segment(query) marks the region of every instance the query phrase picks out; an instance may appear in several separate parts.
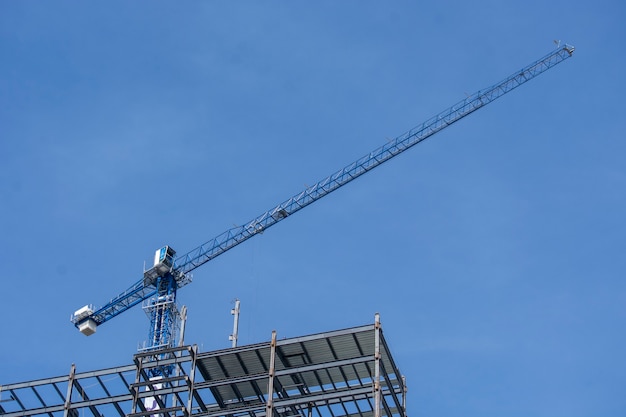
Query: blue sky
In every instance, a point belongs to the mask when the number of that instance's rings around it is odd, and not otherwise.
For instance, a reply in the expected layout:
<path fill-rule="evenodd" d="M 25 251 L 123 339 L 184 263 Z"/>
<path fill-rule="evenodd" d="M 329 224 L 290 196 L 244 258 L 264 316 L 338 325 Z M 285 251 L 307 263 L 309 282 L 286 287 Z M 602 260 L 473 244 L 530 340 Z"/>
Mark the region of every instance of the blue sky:
<path fill-rule="evenodd" d="M 195 271 L 194 282 L 180 291 L 178 301 L 190 308 L 186 342 L 198 344 L 203 351 L 229 347 L 232 299 L 241 299 L 240 344 L 269 340 L 273 328 L 284 338 L 371 323 L 379 311 L 386 337 L 409 386 L 408 411 L 411 416 L 615 416 L 625 414 L 626 242 L 626 176 L 623 105 L 626 67 L 623 52 L 625 7 L 621 1 L 478 2 L 365 1 L 323 2 L 105 2 L 4 2 L 0 3 L 0 247 L 5 260 L 0 303 L 0 384 L 67 374 L 73 362 L 79 372 L 131 363 L 138 344 L 146 338 L 148 321 L 138 307 L 101 326 L 95 336 L 83 337 L 69 322 L 70 313 L 88 303 L 101 305 L 139 279 L 154 250 L 168 243 L 182 254 L 233 226 L 242 224 L 475 91 L 492 84 L 552 50 L 556 38 L 576 46 L 574 57 L 413 149 Z"/>

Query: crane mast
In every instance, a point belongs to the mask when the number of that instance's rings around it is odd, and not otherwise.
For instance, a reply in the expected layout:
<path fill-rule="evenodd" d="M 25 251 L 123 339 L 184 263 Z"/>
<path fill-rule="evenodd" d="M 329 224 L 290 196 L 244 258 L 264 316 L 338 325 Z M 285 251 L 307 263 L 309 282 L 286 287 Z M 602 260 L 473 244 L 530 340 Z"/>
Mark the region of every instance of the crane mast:
<path fill-rule="evenodd" d="M 179 315 L 176 305 L 177 290 L 191 282 L 193 270 L 258 234 L 291 215 L 442 130 L 572 56 L 575 47 L 566 44 L 535 61 L 501 81 L 487 88 L 478 91 L 362 157 L 244 224 L 227 230 L 219 235 L 183 255 L 176 257 L 176 252 L 168 245 L 156 251 L 153 267 L 145 271 L 141 279 L 101 308 L 96 309 L 90 305 L 81 308 L 72 315 L 71 320 L 80 331 L 87 335 L 93 334 L 98 326 L 138 304 L 142 303 L 150 319 L 149 341 L 142 350 L 153 350 L 176 346 L 176 332 Z"/>

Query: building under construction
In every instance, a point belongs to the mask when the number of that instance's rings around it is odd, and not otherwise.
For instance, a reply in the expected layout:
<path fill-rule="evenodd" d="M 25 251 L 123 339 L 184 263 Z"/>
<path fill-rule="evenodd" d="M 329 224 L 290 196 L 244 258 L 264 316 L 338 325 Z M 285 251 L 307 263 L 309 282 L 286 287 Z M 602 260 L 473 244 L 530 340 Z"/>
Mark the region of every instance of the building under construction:
<path fill-rule="evenodd" d="M 7 417 L 46 415 L 50 417 L 175 416 L 239 417 L 292 416 L 304 417 L 391 416 L 404 417 L 406 413 L 406 384 L 392 357 L 377 316 L 374 324 L 287 339 L 277 340 L 275 331 L 268 342 L 208 352 L 198 352 L 197 346 L 186 346 L 136 354 L 132 364 L 87 372 L 77 372 L 73 365 L 68 375 L 0 386 L 0 416 Z"/>
<path fill-rule="evenodd" d="M 0 386 L 0 417 L 47 415 L 51 417 L 108 416 L 201 416 L 258 417 L 293 416 L 304 417 L 393 416 L 404 417 L 406 413 L 406 384 L 391 355 L 382 333 L 378 315 L 372 325 L 277 341 L 275 332 L 269 342 L 204 353 L 198 352 L 196 346 L 179 346 L 176 340 L 177 328 L 181 316 L 176 305 L 176 291 L 191 282 L 192 271 L 297 212 L 495 100 L 572 56 L 575 47 L 558 43 L 557 49 L 492 86 L 476 92 L 412 129 L 242 225 L 233 227 L 180 257 L 169 245 L 155 251 L 154 265 L 138 281 L 98 310 L 89 304 L 77 310 L 71 320 L 84 335 L 93 335 L 101 325 L 141 302 L 150 319 L 149 344 L 135 356 L 132 364 L 115 368 L 79 373 L 73 367 L 66 376 Z"/>

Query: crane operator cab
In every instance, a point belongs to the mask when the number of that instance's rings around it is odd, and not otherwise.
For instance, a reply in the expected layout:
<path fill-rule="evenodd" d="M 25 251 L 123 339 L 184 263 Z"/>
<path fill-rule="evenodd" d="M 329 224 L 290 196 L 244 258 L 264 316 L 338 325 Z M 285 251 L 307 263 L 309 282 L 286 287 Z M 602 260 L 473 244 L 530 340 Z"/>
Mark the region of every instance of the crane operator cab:
<path fill-rule="evenodd" d="M 155 251 L 153 267 L 146 271 L 144 271 L 144 286 L 154 285 L 158 277 L 162 276 L 171 271 L 173 264 L 176 251 L 169 246 L 165 246 Z"/>

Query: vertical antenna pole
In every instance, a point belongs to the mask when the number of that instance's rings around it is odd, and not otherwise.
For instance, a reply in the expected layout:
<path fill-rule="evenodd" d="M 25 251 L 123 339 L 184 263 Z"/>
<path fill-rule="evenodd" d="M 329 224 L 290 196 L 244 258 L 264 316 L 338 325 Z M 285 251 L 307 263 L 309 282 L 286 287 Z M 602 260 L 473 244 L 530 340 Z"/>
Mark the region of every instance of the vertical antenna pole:
<path fill-rule="evenodd" d="M 184 304 L 181 309 L 180 316 L 181 322 L 180 329 L 179 342 L 178 346 L 180 347 L 184 346 L 184 339 L 185 329 L 187 317 L 187 308 Z"/>
<path fill-rule="evenodd" d="M 237 299 L 235 299 L 235 307 L 231 310 L 231 314 L 234 315 L 234 319 L 233 332 L 228 339 L 232 341 L 232 346 L 233 348 L 237 346 L 238 332 L 239 313 L 240 311 L 240 301 Z"/>

